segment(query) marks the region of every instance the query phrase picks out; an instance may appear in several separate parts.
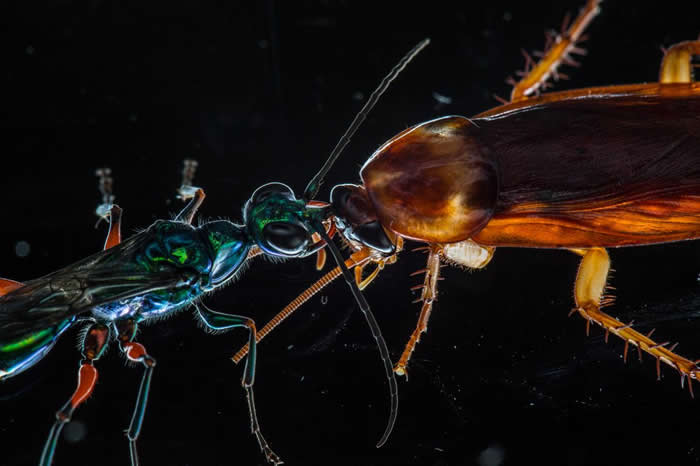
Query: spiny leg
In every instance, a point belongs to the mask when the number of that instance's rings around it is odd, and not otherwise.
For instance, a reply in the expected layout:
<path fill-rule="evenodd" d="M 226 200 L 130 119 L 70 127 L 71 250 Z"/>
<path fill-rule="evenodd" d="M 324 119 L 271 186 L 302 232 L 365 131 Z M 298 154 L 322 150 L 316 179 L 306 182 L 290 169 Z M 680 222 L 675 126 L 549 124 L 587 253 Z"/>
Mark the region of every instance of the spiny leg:
<path fill-rule="evenodd" d="M 138 392 L 137 399 L 132 416 L 129 427 L 126 433 L 129 443 L 130 458 L 132 466 L 138 466 L 139 462 L 136 447 L 136 441 L 139 436 L 144 418 L 153 371 L 156 364 L 156 360 L 148 354 L 144 346 L 133 341 L 136 335 L 137 329 L 137 323 L 131 318 L 115 322 L 115 327 L 117 332 L 119 344 L 122 351 L 130 361 L 142 364 L 144 367 L 144 371 Z"/>
<path fill-rule="evenodd" d="M 670 342 L 658 343 L 650 338 L 653 330 L 645 335 L 638 332 L 632 328 L 632 324 L 625 324 L 601 311 L 601 307 L 608 303 L 611 299 L 604 295 L 610 266 L 610 261 L 607 251 L 603 248 L 577 249 L 571 251 L 583 256 L 576 279 L 575 288 L 575 299 L 577 307 L 572 312 L 577 312 L 587 320 L 587 332 L 591 321 L 606 329 L 606 340 L 610 332 L 625 340 L 624 358 L 626 362 L 629 344 L 637 347 L 640 359 L 643 350 L 656 358 L 657 379 L 661 377 L 661 361 L 678 370 L 681 375 L 681 385 L 688 376 L 688 387 L 692 397 L 692 379 L 698 379 L 700 372 L 696 363 L 680 356 L 673 352 L 676 345 L 666 348 Z"/>
<path fill-rule="evenodd" d="M 272 450 L 263 435 L 261 431 L 257 416 L 254 399 L 253 387 L 255 376 L 257 344 L 256 343 L 256 326 L 252 319 L 242 316 L 217 312 L 210 310 L 200 303 L 196 305 L 200 317 L 206 326 L 214 330 L 227 330 L 235 328 L 246 328 L 249 332 L 249 353 L 244 370 L 244 375 L 242 381 L 242 385 L 246 392 L 252 432 L 255 436 L 263 453 L 270 464 L 276 465 L 283 464 L 281 460 Z"/>
<path fill-rule="evenodd" d="M 99 373 L 92 363 L 104 353 L 109 336 L 109 329 L 101 324 L 93 324 L 86 333 L 82 344 L 82 359 L 78 376 L 78 385 L 73 395 L 56 414 L 56 420 L 51 429 L 43 450 L 38 466 L 51 466 L 58 439 L 65 424 L 69 422 L 75 409 L 85 401 L 92 393 Z"/>
<path fill-rule="evenodd" d="M 700 55 L 700 40 L 694 41 L 686 41 L 674 45 L 665 52 L 661 66 L 659 79 L 660 83 L 690 83 L 694 81 L 693 76 L 693 66 L 692 59 L 694 55 Z"/>
<path fill-rule="evenodd" d="M 585 6 L 570 27 L 563 26 L 562 33 L 553 37 L 548 34 L 548 42 L 540 60 L 535 64 L 533 59 L 525 52 L 526 64 L 526 69 L 521 79 L 517 83 L 511 78 L 507 81 L 514 86 L 511 95 L 511 102 L 521 101 L 536 93 L 547 85 L 547 81 L 551 75 L 557 80 L 565 77 L 562 73 L 557 73 L 557 69 L 562 63 L 574 66 L 578 66 L 577 62 L 570 58 L 571 53 L 585 54 L 585 50 L 577 47 L 577 42 L 583 40 L 581 36 L 588 25 L 599 11 L 600 0 L 588 0 Z"/>
<path fill-rule="evenodd" d="M 401 357 L 394 367 L 394 372 L 399 375 L 407 375 L 406 367 L 415 348 L 420 339 L 421 334 L 427 331 L 427 325 L 434 301 L 437 299 L 437 283 L 439 279 L 440 261 L 440 255 L 441 247 L 436 245 L 430 245 L 428 248 L 428 256 L 426 268 L 413 274 L 425 273 L 424 284 L 412 288 L 415 289 L 421 289 L 421 297 L 414 302 L 422 302 L 422 308 L 416 327 L 411 336 L 403 352 Z"/>

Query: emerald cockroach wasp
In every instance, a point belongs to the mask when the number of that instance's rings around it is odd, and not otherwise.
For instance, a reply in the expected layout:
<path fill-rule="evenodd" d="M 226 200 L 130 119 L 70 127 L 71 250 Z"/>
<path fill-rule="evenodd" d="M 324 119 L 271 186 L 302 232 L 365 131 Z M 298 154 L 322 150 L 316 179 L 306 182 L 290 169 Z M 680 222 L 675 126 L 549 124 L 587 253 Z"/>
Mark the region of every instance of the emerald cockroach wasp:
<path fill-rule="evenodd" d="M 256 363 L 256 327 L 252 318 L 210 310 L 201 302 L 202 297 L 235 279 L 248 259 L 260 254 L 285 258 L 303 258 L 316 253 L 325 258 L 322 248 L 328 247 L 341 268 L 345 266 L 340 252 L 331 239 L 335 230 L 333 223 L 326 231 L 329 204 L 312 200 L 308 195 L 298 200 L 289 187 L 281 183 L 269 183 L 257 188 L 243 208 L 243 224 L 237 224 L 227 220 L 208 221 L 196 226 L 191 225 L 205 197 L 204 191 L 190 184 L 196 165 L 186 160 L 179 197 L 190 202 L 171 220 L 159 220 L 146 229 L 126 239 L 121 238 L 121 208 L 113 203 L 111 171 L 97 171 L 103 201 L 95 213 L 109 219 L 109 231 L 102 251 L 40 278 L 22 283 L 8 279 L 0 279 L 0 380 L 11 378 L 31 368 L 51 350 L 61 335 L 73 326 L 82 325 L 81 360 L 76 391 L 57 413 L 39 462 L 40 466 L 51 466 L 62 429 L 71 419 L 74 411 L 91 396 L 98 377 L 96 363 L 114 340 L 128 360 L 143 366 L 144 371 L 127 434 L 131 464 L 139 465 L 136 444 L 144 418 L 151 381 L 156 361 L 136 339 L 139 326 L 165 319 L 177 311 L 193 307 L 200 322 L 208 331 L 221 332 L 241 327 L 248 330 L 250 350 L 242 381 L 247 397 L 251 428 L 268 463 L 282 464 L 263 436 L 257 418 L 253 392 Z M 347 280 L 367 320 L 378 345 L 389 383 L 391 406 L 389 422 L 377 446 L 386 443 L 396 419 L 398 403 L 397 384 L 391 368 L 389 353 L 377 323 L 348 270 L 344 268 Z M 336 158 L 373 105 L 410 60 L 430 42 L 424 39 L 388 73 L 331 155 Z"/>

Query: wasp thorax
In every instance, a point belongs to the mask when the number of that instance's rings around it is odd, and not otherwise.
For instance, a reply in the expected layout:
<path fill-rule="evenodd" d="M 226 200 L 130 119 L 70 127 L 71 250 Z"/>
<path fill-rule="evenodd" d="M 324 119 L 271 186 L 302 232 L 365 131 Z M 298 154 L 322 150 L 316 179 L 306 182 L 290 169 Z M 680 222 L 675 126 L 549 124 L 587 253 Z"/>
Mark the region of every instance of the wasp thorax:
<path fill-rule="evenodd" d="M 498 168 L 496 163 L 489 155 L 488 151 L 478 140 L 478 128 L 465 117 L 451 116 L 427 122 L 406 130 L 393 138 L 377 150 L 361 170 L 361 176 L 375 215 L 384 227 L 409 238 L 425 241 L 444 243 L 461 241 L 482 229 L 494 213 L 498 194 Z"/>

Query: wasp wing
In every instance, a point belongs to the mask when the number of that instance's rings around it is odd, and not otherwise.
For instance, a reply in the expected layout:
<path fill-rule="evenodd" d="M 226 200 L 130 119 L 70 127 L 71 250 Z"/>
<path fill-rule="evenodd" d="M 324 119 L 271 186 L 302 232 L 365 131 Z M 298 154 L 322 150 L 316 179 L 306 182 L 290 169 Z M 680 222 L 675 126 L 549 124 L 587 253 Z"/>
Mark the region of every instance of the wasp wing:
<path fill-rule="evenodd" d="M 95 254 L 43 277 L 28 282 L 22 287 L 0 297 L 0 342 L 11 341 L 33 332 L 58 324 L 66 319 L 83 313 L 93 308 L 157 291 L 187 286 L 194 277 L 193 273 L 164 262 L 154 271 L 149 270 L 136 260 L 145 247 L 155 239 L 149 229 L 135 235 L 112 248 Z"/>

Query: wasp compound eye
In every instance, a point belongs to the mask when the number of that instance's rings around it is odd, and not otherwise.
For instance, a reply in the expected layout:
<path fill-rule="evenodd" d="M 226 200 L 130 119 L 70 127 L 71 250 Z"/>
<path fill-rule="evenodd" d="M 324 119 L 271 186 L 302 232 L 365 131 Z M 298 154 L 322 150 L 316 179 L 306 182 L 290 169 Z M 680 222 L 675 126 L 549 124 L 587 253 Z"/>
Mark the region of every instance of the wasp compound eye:
<path fill-rule="evenodd" d="M 287 256 L 295 256 L 303 252 L 306 248 L 309 242 L 309 234 L 306 229 L 299 225 L 285 222 L 270 222 L 263 229 L 262 234 L 264 242 L 276 253 Z"/>
<path fill-rule="evenodd" d="M 290 187 L 282 183 L 275 182 L 271 182 L 260 187 L 255 191 L 251 197 L 251 203 L 255 205 L 259 204 L 276 195 L 292 200 L 294 199 L 294 194 Z"/>

